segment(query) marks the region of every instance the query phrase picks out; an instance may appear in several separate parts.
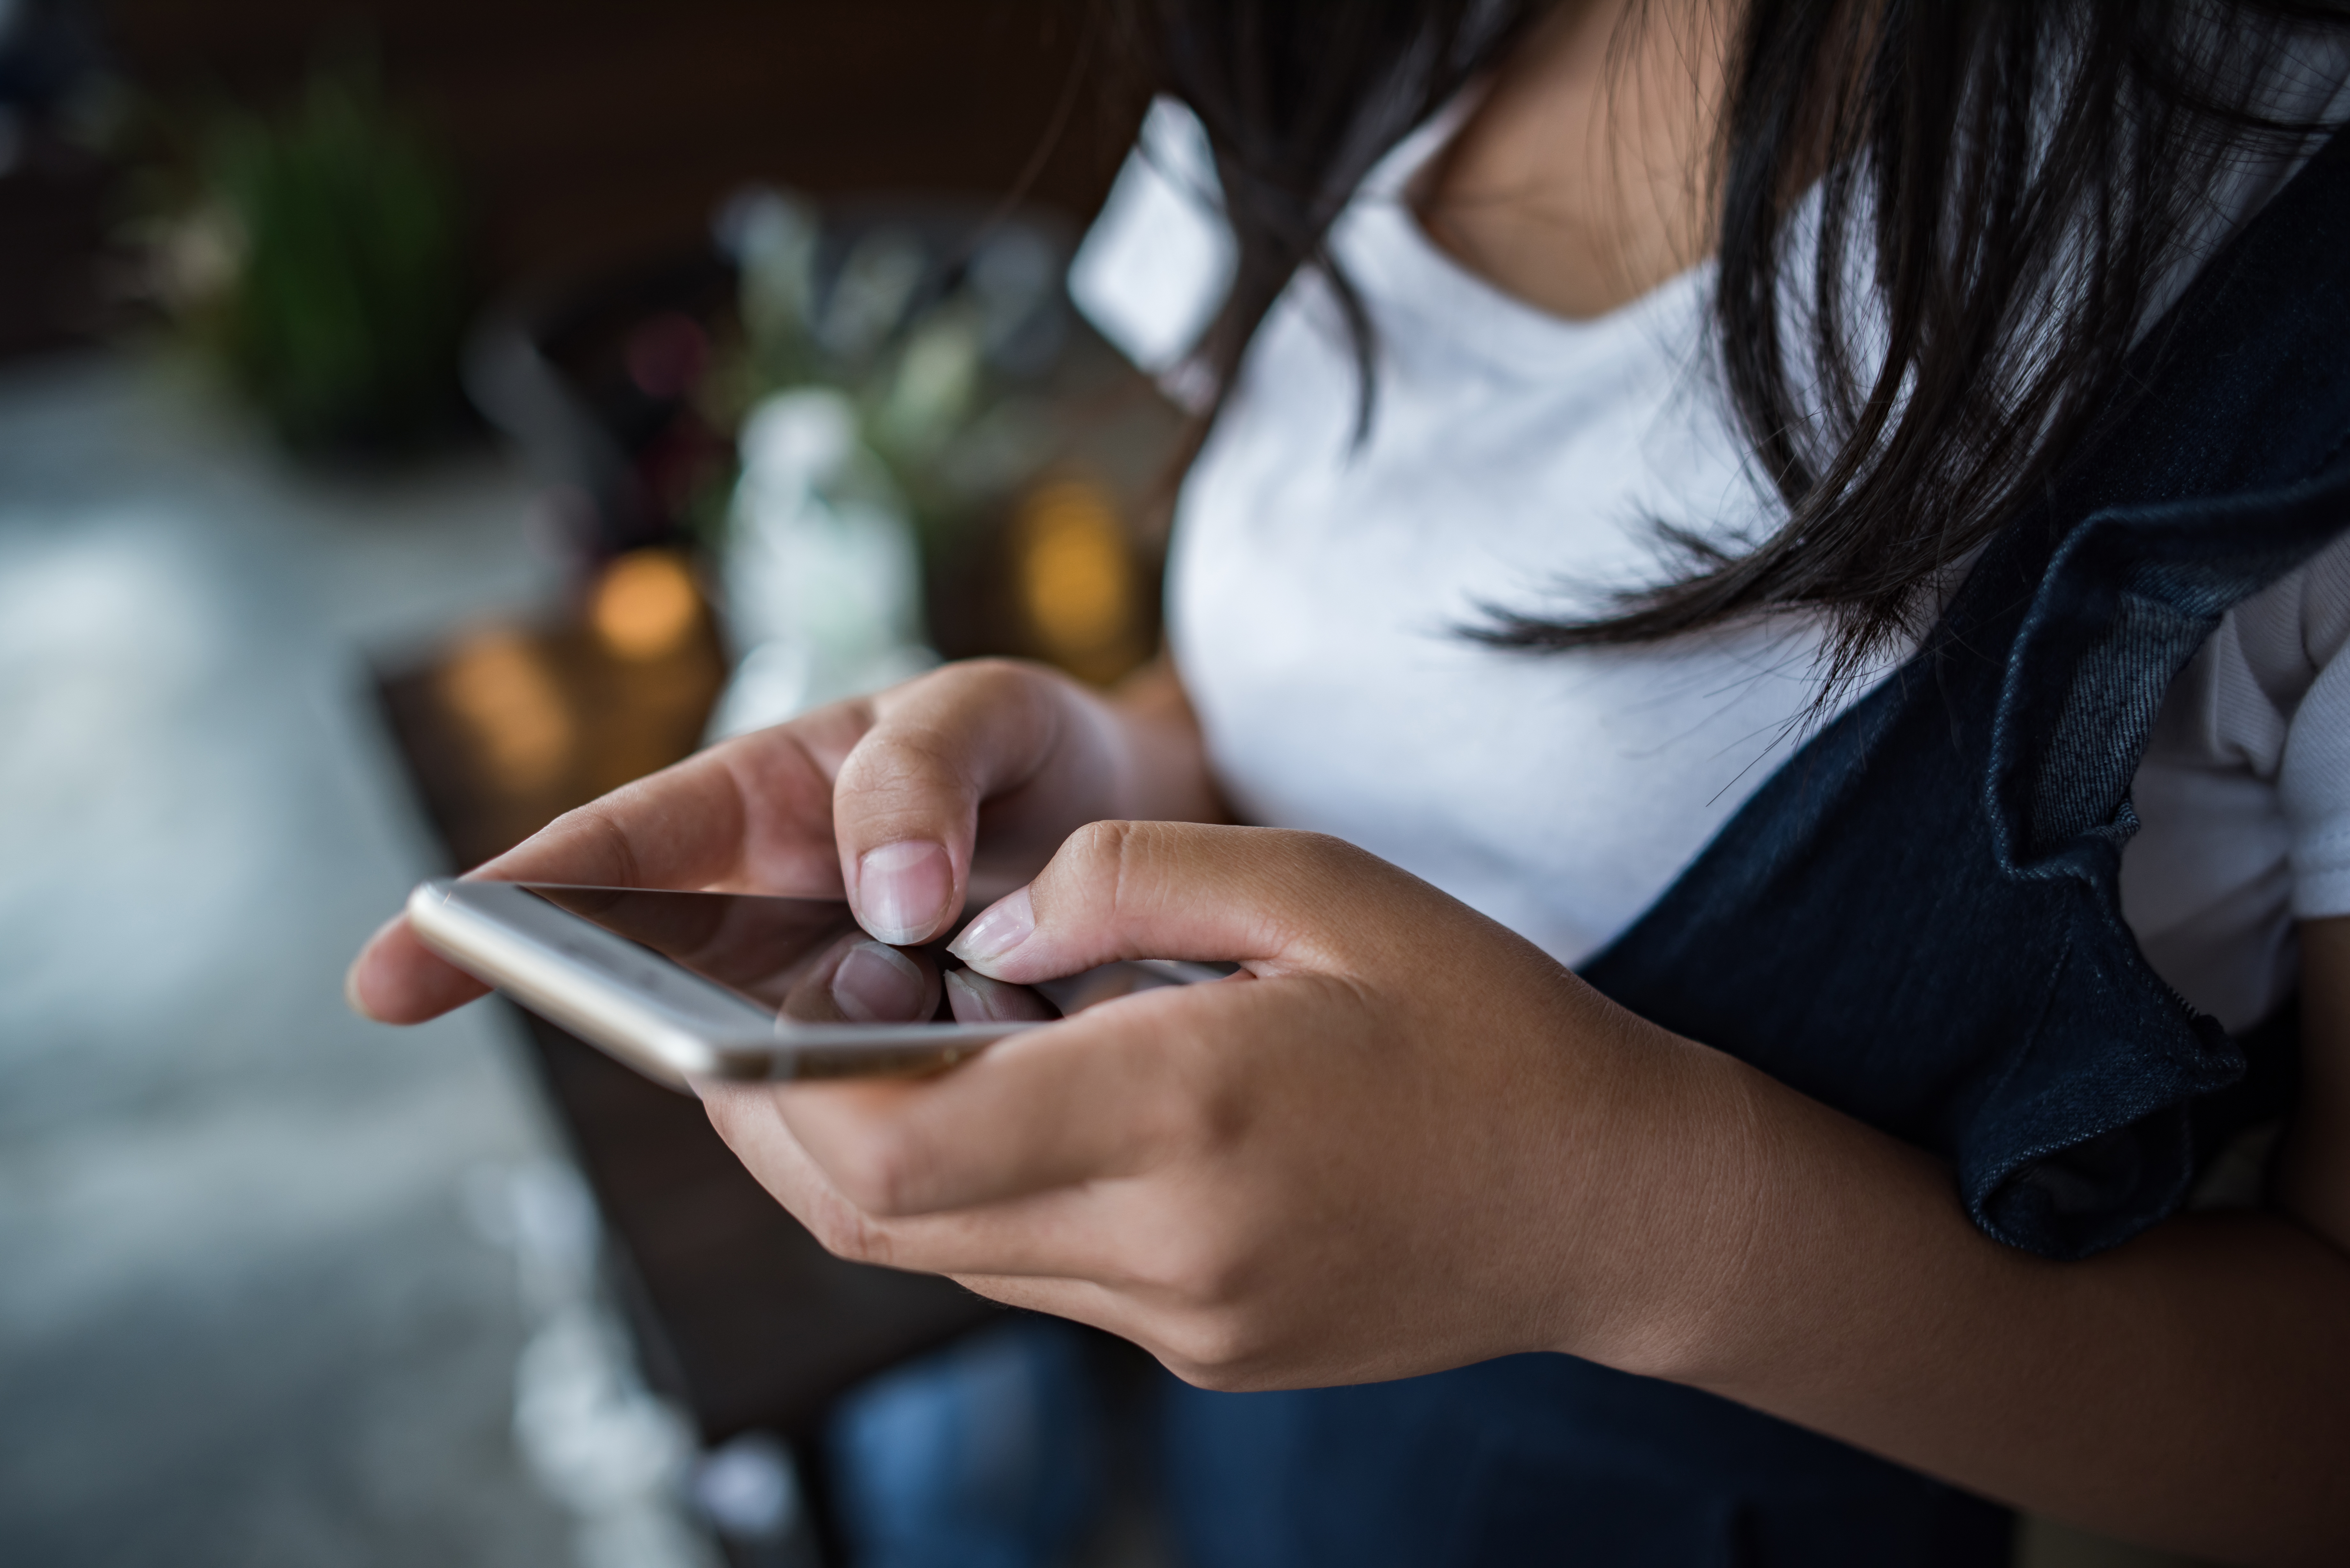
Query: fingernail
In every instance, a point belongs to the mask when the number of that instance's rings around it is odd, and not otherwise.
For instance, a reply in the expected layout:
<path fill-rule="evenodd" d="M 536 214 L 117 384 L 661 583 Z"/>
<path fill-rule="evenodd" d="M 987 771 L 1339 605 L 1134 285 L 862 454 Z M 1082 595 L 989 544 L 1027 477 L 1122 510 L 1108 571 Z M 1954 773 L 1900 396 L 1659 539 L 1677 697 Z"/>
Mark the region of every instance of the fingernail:
<path fill-rule="evenodd" d="M 877 941 L 866 941 L 850 950 L 840 961 L 829 985 L 835 1003 L 848 1019 L 860 1023 L 915 1023 L 927 990 L 922 973 L 912 961 L 892 948 Z"/>
<path fill-rule="evenodd" d="M 858 911 L 866 929 L 883 942 L 910 945 L 927 940 L 948 916 L 952 888 L 952 868 L 945 849 L 934 842 L 913 840 L 881 846 L 868 852 L 858 863 Z"/>
<path fill-rule="evenodd" d="M 948 947 L 949 952 L 975 966 L 1002 959 L 1027 940 L 1035 928 L 1030 890 L 1024 887 L 1002 898 L 974 919 Z"/>

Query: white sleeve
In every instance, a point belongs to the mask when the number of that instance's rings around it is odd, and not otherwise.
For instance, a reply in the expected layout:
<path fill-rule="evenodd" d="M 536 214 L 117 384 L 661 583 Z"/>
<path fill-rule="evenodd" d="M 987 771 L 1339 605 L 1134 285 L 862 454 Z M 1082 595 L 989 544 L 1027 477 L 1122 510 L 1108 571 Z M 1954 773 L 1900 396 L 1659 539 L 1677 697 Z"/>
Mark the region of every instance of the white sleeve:
<path fill-rule="evenodd" d="M 2292 921 L 2350 914 L 2350 535 L 2344 535 L 2298 568 L 2233 607 L 2170 689 L 2131 788 L 2143 828 L 2124 848 L 2121 871 L 2122 910 L 2151 966 L 2194 1004 L 2235 1030 L 2259 1023 L 2292 991 L 2298 971 Z"/>
<path fill-rule="evenodd" d="M 1169 389 L 1182 397 L 1181 369 L 1229 290 L 1235 264 L 1235 244 L 1222 213 L 1222 200 L 1206 132 L 1188 108 L 1170 98 L 1156 99 L 1102 210 L 1071 263 L 1066 282 L 1073 301 L 1088 320 L 1140 369 L 1177 383 Z"/>
<path fill-rule="evenodd" d="M 2314 919 L 2350 915 L 2350 535 L 2325 549 L 2303 569 L 2301 622 L 2304 655 L 2316 672 L 2292 714 L 2277 781 L 2280 805 L 2289 829 L 2294 917 Z"/>

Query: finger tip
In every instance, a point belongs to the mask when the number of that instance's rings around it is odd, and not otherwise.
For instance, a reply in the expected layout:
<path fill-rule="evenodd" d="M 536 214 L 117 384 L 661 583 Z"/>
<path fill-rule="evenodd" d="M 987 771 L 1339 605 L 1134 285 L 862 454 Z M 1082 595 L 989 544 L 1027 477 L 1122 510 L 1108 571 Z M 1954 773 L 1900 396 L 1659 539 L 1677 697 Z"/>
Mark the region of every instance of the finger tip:
<path fill-rule="evenodd" d="M 908 948 L 922 946 L 931 941 L 946 928 L 948 921 L 944 915 L 929 921 L 896 921 L 873 914 L 859 914 L 858 922 L 875 941 L 894 948 Z"/>
<path fill-rule="evenodd" d="M 488 988 L 424 947 L 402 917 L 395 917 L 380 929 L 353 960 L 344 975 L 344 997 L 355 1013 L 372 1022 L 394 1025 L 421 1023 L 484 993 Z"/>
<path fill-rule="evenodd" d="M 919 945 L 932 939 L 951 919 L 956 902 L 956 876 L 951 856 L 942 845 L 927 839 L 910 839 L 881 846 L 858 856 L 850 882 L 853 905 L 860 923 L 879 940 L 899 946 Z"/>
<path fill-rule="evenodd" d="M 979 973 L 992 979 L 1016 981 L 1022 977 L 1007 972 L 1024 948 L 1035 945 L 1036 921 L 1029 888 L 1024 886 L 1003 898 L 978 915 L 946 950 Z"/>
<path fill-rule="evenodd" d="M 355 958 L 346 970 L 343 981 L 343 996 L 347 1006 L 353 1013 L 374 1022 L 374 1016 L 362 993 L 360 982 L 361 967 L 364 958 L 364 954 L 359 958 Z"/>
<path fill-rule="evenodd" d="M 390 1022 L 377 994 L 377 976 L 383 950 L 405 922 L 398 917 L 379 929 L 355 956 L 344 971 L 343 997 L 349 1009 L 359 1017 L 377 1023 Z"/>
<path fill-rule="evenodd" d="M 371 1023 L 397 1026 L 420 1022 L 432 1012 L 420 1011 L 409 1003 L 412 1001 L 399 994 L 398 987 L 388 984 L 373 954 L 364 953 L 346 971 L 344 988 L 345 1002 L 358 1016 Z"/>

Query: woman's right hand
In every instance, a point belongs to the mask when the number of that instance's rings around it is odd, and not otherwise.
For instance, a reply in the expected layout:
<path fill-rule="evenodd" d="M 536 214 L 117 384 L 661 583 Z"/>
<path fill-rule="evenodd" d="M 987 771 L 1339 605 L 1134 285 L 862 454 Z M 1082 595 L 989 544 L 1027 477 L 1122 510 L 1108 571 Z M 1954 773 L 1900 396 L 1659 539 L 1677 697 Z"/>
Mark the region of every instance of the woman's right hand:
<path fill-rule="evenodd" d="M 951 665 L 884 692 L 833 704 L 784 724 L 727 741 L 570 813 L 470 875 L 496 879 L 847 898 L 865 929 L 884 942 L 915 944 L 949 929 L 977 888 L 982 903 L 1033 877 L 1075 828 L 1101 818 L 1214 820 L 1220 815 L 1195 723 L 1173 671 L 1163 661 L 1109 698 L 1043 667 L 999 659 Z M 376 933 L 352 965 L 346 990 L 357 1011 L 385 1023 L 419 1023 L 483 993 L 484 987 L 431 953 L 397 917 Z"/>

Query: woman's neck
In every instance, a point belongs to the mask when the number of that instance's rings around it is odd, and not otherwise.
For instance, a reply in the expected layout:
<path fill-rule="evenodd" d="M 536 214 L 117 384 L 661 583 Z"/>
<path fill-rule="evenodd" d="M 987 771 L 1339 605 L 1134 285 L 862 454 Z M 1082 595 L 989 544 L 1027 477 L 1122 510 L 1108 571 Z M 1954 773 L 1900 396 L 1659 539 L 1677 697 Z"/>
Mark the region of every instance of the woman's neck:
<path fill-rule="evenodd" d="M 1629 302 L 1698 263 L 1711 249 L 1710 169 L 1731 6 L 1710 0 L 1567 0 L 1513 54 L 1461 130 L 1418 181 L 1412 202 L 1430 239 L 1472 272 L 1537 308 L 1571 319 L 1596 317 Z"/>

